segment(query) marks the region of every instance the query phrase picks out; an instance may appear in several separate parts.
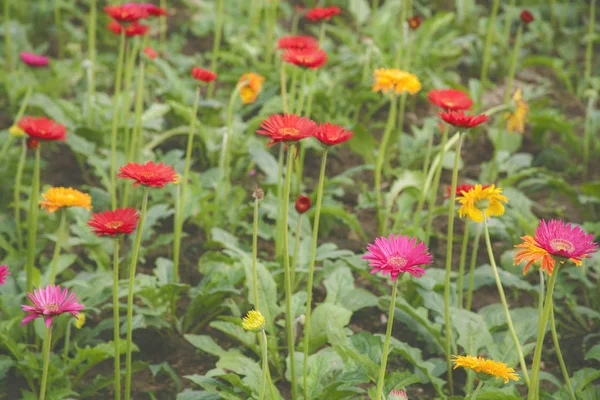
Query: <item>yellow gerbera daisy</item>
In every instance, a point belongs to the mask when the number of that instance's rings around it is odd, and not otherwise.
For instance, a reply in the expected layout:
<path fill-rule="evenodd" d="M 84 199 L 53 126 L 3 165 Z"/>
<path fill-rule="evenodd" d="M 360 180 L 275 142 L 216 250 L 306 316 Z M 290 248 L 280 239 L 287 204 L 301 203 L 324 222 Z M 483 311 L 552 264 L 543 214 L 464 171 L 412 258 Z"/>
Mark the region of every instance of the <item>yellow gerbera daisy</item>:
<path fill-rule="evenodd" d="M 497 188 L 493 185 L 484 188 L 482 185 L 478 184 L 475 187 L 467 192 L 462 192 L 463 195 L 457 200 L 462 204 L 459 210 L 459 216 L 462 217 L 466 216 L 476 222 L 483 222 L 484 214 L 486 218 L 492 216 L 499 216 L 504 214 L 504 207 L 502 202 L 507 203 L 508 201 L 507 197 L 501 194 L 503 189 Z"/>
<path fill-rule="evenodd" d="M 24 130 L 23 130 L 17 125 L 12 125 L 8 130 L 9 134 L 14 137 L 21 137 L 25 135 L 26 134 Z"/>
<path fill-rule="evenodd" d="M 257 97 L 261 90 L 265 78 L 258 74 L 251 72 L 243 74 L 238 82 L 239 91 L 241 99 L 244 104 L 249 104 L 255 102 Z"/>
<path fill-rule="evenodd" d="M 49 212 L 53 212 L 63 207 L 81 207 L 91 210 L 91 199 L 90 195 L 71 188 L 55 187 L 50 189 L 41 196 L 45 199 L 40 202 L 42 209 L 47 209 Z"/>
<path fill-rule="evenodd" d="M 84 325 L 86 321 L 86 318 L 85 313 L 79 313 L 76 317 L 74 324 L 77 329 L 81 329 Z"/>
<path fill-rule="evenodd" d="M 242 326 L 245 330 L 249 331 L 253 331 L 255 332 L 261 330 L 264 324 L 265 320 L 262 314 L 258 311 L 254 310 L 250 310 L 247 314 L 242 320 Z"/>
<path fill-rule="evenodd" d="M 510 368 L 504 363 L 491 360 L 487 360 L 482 357 L 466 356 L 453 356 L 454 369 L 461 367 L 473 370 L 478 373 L 484 373 L 488 375 L 503 379 L 505 384 L 510 380 L 518 381 L 520 379 L 513 368 Z"/>
<path fill-rule="evenodd" d="M 520 87 L 515 93 L 512 98 L 516 105 L 515 111 L 512 113 L 508 113 L 504 115 L 507 120 L 506 129 L 510 132 L 517 132 L 523 134 L 525 129 L 525 124 L 526 116 L 529 110 L 528 104 L 522 100 L 522 93 Z"/>
<path fill-rule="evenodd" d="M 415 94 L 421 90 L 421 84 L 416 76 L 408 72 L 396 69 L 387 69 L 381 68 L 374 71 L 374 78 L 375 82 L 372 88 L 373 92 L 381 91 L 385 93 L 392 90 L 397 94 L 405 92 L 405 91 L 411 94 Z"/>

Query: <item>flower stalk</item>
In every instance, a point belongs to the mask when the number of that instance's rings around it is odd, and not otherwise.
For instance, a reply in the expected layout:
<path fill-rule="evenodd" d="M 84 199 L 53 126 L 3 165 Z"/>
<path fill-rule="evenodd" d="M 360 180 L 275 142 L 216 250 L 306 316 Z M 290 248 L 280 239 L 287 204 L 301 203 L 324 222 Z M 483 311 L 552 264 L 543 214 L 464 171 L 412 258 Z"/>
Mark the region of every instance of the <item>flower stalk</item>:
<path fill-rule="evenodd" d="M 35 158 L 34 169 L 31 188 L 30 207 L 27 224 L 28 228 L 27 264 L 26 269 L 26 283 L 27 292 L 31 292 L 33 285 L 33 270 L 35 266 L 35 252 L 38 221 L 39 207 L 40 168 L 40 154 L 41 144 L 39 144 L 35 151 Z"/>
<path fill-rule="evenodd" d="M 470 225 L 468 220 L 465 220 L 465 226 L 463 235 L 463 239 L 461 249 L 459 265 L 458 288 L 458 307 L 463 309 L 464 287 L 464 279 L 466 259 L 466 253 L 467 253 L 470 230 Z"/>
<path fill-rule="evenodd" d="M 215 29 L 212 54 L 210 71 L 216 71 L 220 48 L 223 28 L 224 16 L 223 7 L 224 9 L 224 0 L 217 0 L 217 13 Z M 209 99 L 213 97 L 213 94 L 215 82 L 211 81 L 208 86 L 207 93 L 206 95 Z"/>
<path fill-rule="evenodd" d="M 95 93 L 96 91 L 95 75 L 96 57 L 96 37 L 97 15 L 97 0 L 91 0 L 88 21 L 88 58 L 90 63 L 88 73 L 88 85 L 87 108 L 87 119 L 88 125 L 92 125 L 94 120 Z"/>
<path fill-rule="evenodd" d="M 561 369 L 569 394 L 571 400 L 576 400 L 576 398 L 566 365 L 563 358 L 559 343 L 556 327 L 554 313 L 554 308 L 552 302 L 550 305 L 550 321 L 551 331 L 553 342 L 555 347 L 556 353 Z"/>
<path fill-rule="evenodd" d="M 387 146 L 396 121 L 397 105 L 398 96 L 393 95 L 390 104 L 390 109 L 386 126 L 379 149 L 376 162 L 375 175 L 375 185 L 377 208 L 377 217 L 380 236 L 383 235 L 385 231 L 385 223 L 386 219 L 385 214 L 385 206 L 381 190 L 382 178 L 382 171 L 386 153 Z"/>
<path fill-rule="evenodd" d="M 54 284 L 55 282 L 57 271 L 58 262 L 62 245 L 66 235 L 68 233 L 66 227 L 66 218 L 67 210 L 63 208 L 60 212 L 60 221 L 59 226 L 56 232 L 56 241 L 52 259 L 51 264 L 51 270 L 49 283 Z"/>
<path fill-rule="evenodd" d="M 478 225 L 477 231 L 473 240 L 473 245 L 471 255 L 469 273 L 469 280 L 467 293 L 466 304 L 466 309 L 470 311 L 471 310 L 474 281 L 475 270 L 477 259 L 478 252 L 482 230 L 481 225 Z"/>
<path fill-rule="evenodd" d="M 47 383 L 48 373 L 50 361 L 51 344 L 52 336 L 52 331 L 53 325 L 49 325 L 51 326 L 46 329 L 46 333 L 43 346 L 43 366 L 41 382 L 39 400 L 43 400 L 45 399 Z"/>
<path fill-rule="evenodd" d="M 478 103 L 480 106 L 482 95 L 484 90 L 483 89 L 487 83 L 489 66 L 491 54 L 491 46 L 493 41 L 495 29 L 495 22 L 499 7 L 500 1 L 498 0 L 494 0 L 491 13 L 488 22 L 488 27 L 485 40 L 480 81 L 482 88 L 479 93 L 478 99 Z"/>
<path fill-rule="evenodd" d="M 446 152 L 446 146 L 448 139 L 447 129 L 444 129 L 442 132 L 440 152 L 439 151 L 438 161 L 433 178 L 433 184 L 430 189 L 431 191 L 429 194 L 427 214 L 426 230 L 425 235 L 425 244 L 428 245 L 430 237 L 432 227 L 433 213 L 433 209 L 435 205 L 443 164 L 443 160 Z"/>
<path fill-rule="evenodd" d="M 262 368 L 261 386 L 260 389 L 259 400 L 264 400 L 265 397 L 266 387 L 268 379 L 268 374 L 269 368 L 268 363 L 267 338 L 264 328 L 260 334 L 259 339 L 261 348 Z"/>
<path fill-rule="evenodd" d="M 110 190 L 111 196 L 111 205 L 112 209 L 116 209 L 117 205 L 116 162 L 116 156 L 117 132 L 119 120 L 119 100 L 122 82 L 124 56 L 125 50 L 125 29 L 123 29 L 120 36 L 119 55 L 118 57 L 114 91 L 113 106 L 111 137 L 111 159 L 110 172 L 111 186 Z"/>
<path fill-rule="evenodd" d="M 121 400 L 121 383 L 120 360 L 120 321 L 119 310 L 120 312 L 119 303 L 119 239 L 115 238 L 113 241 L 113 330 L 114 352 L 114 380 L 115 400 Z"/>
<path fill-rule="evenodd" d="M 395 280 L 392 285 L 392 290 L 390 307 L 389 309 L 387 326 L 381 362 L 381 365 L 378 378 L 376 395 L 375 399 L 382 399 L 384 381 L 389 350 L 390 340 L 393 326 L 397 291 L 397 280 Z"/>

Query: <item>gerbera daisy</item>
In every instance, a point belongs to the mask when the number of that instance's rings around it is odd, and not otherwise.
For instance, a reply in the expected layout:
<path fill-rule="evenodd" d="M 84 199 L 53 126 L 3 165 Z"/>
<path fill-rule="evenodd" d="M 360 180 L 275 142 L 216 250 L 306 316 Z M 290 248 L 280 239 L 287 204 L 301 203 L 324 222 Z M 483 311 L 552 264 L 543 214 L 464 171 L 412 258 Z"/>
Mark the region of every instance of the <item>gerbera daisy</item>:
<path fill-rule="evenodd" d="M 20 55 L 21 60 L 25 63 L 30 66 L 36 67 L 40 67 L 47 66 L 49 63 L 49 58 L 44 56 L 35 54 L 33 53 L 25 52 L 21 52 Z"/>
<path fill-rule="evenodd" d="M 403 390 L 391 390 L 387 398 L 387 400 L 408 400 L 408 398 L 406 392 Z"/>
<path fill-rule="evenodd" d="M 585 258 L 589 258 L 590 254 L 597 252 L 598 244 L 593 241 L 594 235 L 585 233 L 580 227 L 571 225 L 571 223 L 566 224 L 562 221 L 554 220 L 546 221 L 542 219 L 539 226 L 536 230 L 534 238 L 537 245 L 562 262 L 569 258 L 576 263 Z"/>
<path fill-rule="evenodd" d="M 325 65 L 328 59 L 327 53 L 321 49 L 315 49 L 310 48 L 306 49 L 299 50 L 293 49 L 289 49 L 282 55 L 282 59 L 286 62 L 297 66 L 311 69 L 315 69 L 320 68 Z"/>
<path fill-rule="evenodd" d="M 142 8 L 146 10 L 150 16 L 163 16 L 168 14 L 167 10 L 164 8 L 159 7 L 151 3 L 126 3 L 125 6 L 137 6 Z"/>
<path fill-rule="evenodd" d="M 458 200 L 461 204 L 458 215 L 462 217 L 466 216 L 476 222 L 483 222 L 484 214 L 486 218 L 492 216 L 499 216 L 504 214 L 504 205 L 501 203 L 507 203 L 508 199 L 502 193 L 502 188 L 496 188 L 493 184 L 485 188 L 480 184 L 476 184 L 475 187 L 467 192 L 461 192 L 462 196 Z"/>
<path fill-rule="evenodd" d="M 310 9 L 304 16 L 314 22 L 322 20 L 328 20 L 332 17 L 340 14 L 342 10 L 338 7 L 334 6 L 328 6 L 330 7 L 320 8 L 318 7 Z"/>
<path fill-rule="evenodd" d="M 417 242 L 417 238 L 410 238 L 406 236 L 399 235 L 396 237 L 391 233 L 389 239 L 382 237 L 377 238 L 374 243 L 367 246 L 368 253 L 360 258 L 369 260 L 369 266 L 373 267 L 370 274 L 373 274 L 381 271 L 383 275 L 390 274 L 394 282 L 400 273 L 407 272 L 416 277 L 422 276 L 426 270 L 417 266 L 429 264 L 433 263 L 432 256 L 428 253 L 428 249 L 423 242 Z"/>
<path fill-rule="evenodd" d="M 22 129 L 17 125 L 12 125 L 8 130 L 9 134 L 14 137 L 20 137 L 25 136 L 25 131 Z"/>
<path fill-rule="evenodd" d="M 27 116 L 20 120 L 18 126 L 28 134 L 30 138 L 34 139 L 47 141 L 62 140 L 66 140 L 66 130 L 65 126 L 45 117 L 36 118 Z"/>
<path fill-rule="evenodd" d="M 24 311 L 30 313 L 22 321 L 22 326 L 36 318 L 43 318 L 48 328 L 51 326 L 53 318 L 64 313 L 69 313 L 74 316 L 77 316 L 84 306 L 78 303 L 79 300 L 74 293 L 70 293 L 66 287 L 61 293 L 61 287 L 48 284 L 46 289 L 40 288 L 34 291 L 34 294 L 28 293 L 29 298 L 34 306 L 24 305 L 21 306 Z"/>
<path fill-rule="evenodd" d="M 251 72 L 242 75 L 239 80 L 237 85 L 239 89 L 240 96 L 244 104 L 249 104 L 255 102 L 259 93 L 260 93 L 265 78 L 258 74 Z"/>
<path fill-rule="evenodd" d="M 191 71 L 192 77 L 197 80 L 202 81 L 207 83 L 212 81 L 216 79 L 217 78 L 217 74 L 211 71 L 197 67 L 193 67 Z"/>
<path fill-rule="evenodd" d="M 124 234 L 130 234 L 137 228 L 139 220 L 139 214 L 135 209 L 129 208 L 124 208 L 111 211 L 107 211 L 100 213 L 92 214 L 92 218 L 88 221 L 88 226 L 92 227 L 94 232 L 98 236 L 113 236 Z"/>
<path fill-rule="evenodd" d="M 526 10 L 523 10 L 520 15 L 520 18 L 523 23 L 528 24 L 534 20 L 534 16 L 533 15 L 530 11 Z"/>
<path fill-rule="evenodd" d="M 146 34 L 149 30 L 151 26 L 140 24 L 136 21 L 124 27 L 126 37 L 142 36 Z M 118 35 L 122 33 L 123 27 L 118 21 L 113 20 L 106 26 L 109 30 Z"/>
<path fill-rule="evenodd" d="M 9 266 L 3 265 L 1 266 L 0 267 L 0 284 L 5 284 L 7 276 L 11 274 L 8 267 Z"/>
<path fill-rule="evenodd" d="M 487 360 L 482 357 L 464 356 L 453 356 L 454 369 L 461 367 L 472 370 L 478 373 L 483 373 L 495 377 L 503 379 L 505 384 L 512 380 L 517 381 L 520 379 L 513 368 L 510 368 L 504 363 L 491 360 Z"/>
<path fill-rule="evenodd" d="M 295 207 L 297 212 L 301 214 L 304 214 L 311 206 L 311 200 L 309 197 L 300 195 L 297 199 L 295 203 Z"/>
<path fill-rule="evenodd" d="M 461 184 L 456 187 L 456 192 L 455 190 L 456 197 L 457 199 L 463 196 L 463 192 L 468 192 L 473 189 L 474 189 L 476 185 L 468 184 Z M 450 198 L 451 192 L 451 185 L 447 185 L 446 187 L 446 191 L 444 197 L 446 198 Z M 489 187 L 491 185 L 482 185 L 482 188 L 485 189 Z"/>
<path fill-rule="evenodd" d="M 392 90 L 397 94 L 404 92 L 407 92 L 411 94 L 415 94 L 421 90 L 421 84 L 416 76 L 408 72 L 396 69 L 385 69 L 381 68 L 374 71 L 374 78 L 375 82 L 372 89 L 375 93 L 380 90 L 385 93 Z"/>
<path fill-rule="evenodd" d="M 150 160 L 147 164 L 129 163 L 126 166 L 120 167 L 120 172 L 117 177 L 135 180 L 134 181 L 133 186 L 141 185 L 149 187 L 158 187 L 163 188 L 166 184 L 175 182 L 176 177 L 176 173 L 171 166 L 165 165 L 161 163 L 156 164 Z"/>
<path fill-rule="evenodd" d="M 527 262 L 524 268 L 523 272 L 524 276 L 528 271 L 531 265 L 537 261 L 541 261 L 541 267 L 542 271 L 547 271 L 550 276 L 552 274 L 555 262 L 551 255 L 545 250 L 539 247 L 532 236 L 525 236 L 521 237 L 524 242 L 514 247 L 522 249 L 516 253 L 514 260 L 514 265 L 517 265 L 524 261 Z M 578 266 L 582 262 L 573 260 Z"/>
<path fill-rule="evenodd" d="M 315 49 L 319 48 L 319 43 L 317 39 L 313 37 L 309 36 L 284 36 L 278 40 L 277 49 L 286 49 L 300 50 Z"/>
<path fill-rule="evenodd" d="M 422 18 L 420 16 L 416 16 L 416 15 L 408 19 L 408 23 L 409 27 L 413 30 L 415 30 L 419 28 L 422 22 Z"/>
<path fill-rule="evenodd" d="M 104 7 L 104 10 L 111 18 L 120 22 L 128 23 L 132 22 L 149 17 L 149 13 L 147 9 L 143 7 L 136 3 L 131 3 L 127 5 L 111 5 Z"/>
<path fill-rule="evenodd" d="M 261 330 L 264 325 L 265 321 L 264 317 L 259 311 L 255 310 L 250 310 L 247 314 L 242 320 L 242 326 L 244 330 L 256 332 Z"/>
<path fill-rule="evenodd" d="M 454 111 L 459 110 L 466 110 L 472 107 L 473 102 L 467 94 L 459 90 L 453 89 L 441 89 L 439 90 L 431 90 L 428 94 L 428 100 L 433 104 L 446 110 L 450 110 Z"/>
<path fill-rule="evenodd" d="M 325 124 L 320 124 L 319 129 L 315 132 L 315 137 L 325 145 L 333 145 L 337 144 L 342 143 L 351 139 L 354 133 L 345 129 L 344 127 L 329 123 Z"/>
<path fill-rule="evenodd" d="M 278 142 L 297 141 L 309 137 L 314 136 L 318 130 L 317 124 L 312 120 L 292 114 L 285 114 L 283 115 L 275 114 L 272 115 L 261 123 L 261 129 L 257 131 L 257 134 L 268 136 L 272 139 L 271 140 L 268 145 L 270 146 Z"/>
<path fill-rule="evenodd" d="M 514 94 L 512 98 L 515 104 L 515 111 L 512 113 L 508 113 L 504 115 L 507 120 L 506 129 L 510 132 L 517 132 L 523 134 L 525 130 L 525 122 L 529 109 L 528 104 L 522 100 L 522 95 L 520 87 Z"/>
<path fill-rule="evenodd" d="M 483 114 L 477 115 L 465 115 L 463 111 L 450 111 L 446 112 L 441 112 L 437 114 L 446 122 L 456 127 L 468 128 L 472 128 L 477 126 L 487 121 L 488 119 L 487 115 Z"/>
<path fill-rule="evenodd" d="M 81 192 L 70 187 L 69 188 L 59 187 L 53 187 L 41 195 L 45 199 L 40 201 L 41 209 L 47 209 L 48 212 L 53 212 L 64 207 L 82 207 L 88 210 L 91 210 L 91 198 L 89 194 Z"/>

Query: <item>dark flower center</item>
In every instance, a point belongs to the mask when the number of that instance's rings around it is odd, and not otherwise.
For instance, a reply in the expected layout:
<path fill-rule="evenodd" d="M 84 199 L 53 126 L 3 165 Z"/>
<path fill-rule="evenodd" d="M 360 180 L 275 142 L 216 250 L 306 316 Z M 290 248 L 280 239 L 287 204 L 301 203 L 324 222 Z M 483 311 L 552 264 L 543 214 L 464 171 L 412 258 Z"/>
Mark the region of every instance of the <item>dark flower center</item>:
<path fill-rule="evenodd" d="M 550 241 L 550 245 L 554 251 L 563 251 L 572 252 L 575 250 L 575 246 L 569 241 L 565 239 L 559 238 L 555 238 Z"/>
<path fill-rule="evenodd" d="M 400 256 L 393 256 L 388 259 L 388 265 L 390 265 L 397 268 L 402 268 L 407 264 L 407 260 L 404 258 Z"/>

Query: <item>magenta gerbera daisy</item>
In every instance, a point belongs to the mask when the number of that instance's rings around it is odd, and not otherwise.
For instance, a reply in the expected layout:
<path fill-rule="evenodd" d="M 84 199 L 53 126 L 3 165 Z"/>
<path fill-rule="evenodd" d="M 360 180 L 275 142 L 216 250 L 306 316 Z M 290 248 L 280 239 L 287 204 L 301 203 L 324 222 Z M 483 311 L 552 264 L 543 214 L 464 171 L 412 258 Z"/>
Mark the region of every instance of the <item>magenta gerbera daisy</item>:
<path fill-rule="evenodd" d="M 383 275 L 390 274 L 393 281 L 396 280 L 397 276 L 401 273 L 407 272 L 416 277 L 422 276 L 426 271 L 418 265 L 432 264 L 432 255 L 428 254 L 428 249 L 423 242 L 417 242 L 417 238 L 410 238 L 406 236 L 399 235 L 396 237 L 391 233 L 389 239 L 385 237 L 380 237 L 376 239 L 374 243 L 367 246 L 368 253 L 361 258 L 369 260 L 369 266 L 373 267 L 371 273 L 373 274 L 381 271 Z"/>
<path fill-rule="evenodd" d="M 11 274 L 10 273 L 8 266 L 4 265 L 3 265 L 1 266 L 0 267 L 0 284 L 5 284 L 7 276 Z"/>
<path fill-rule="evenodd" d="M 539 226 L 536 231 L 534 239 L 538 246 L 546 251 L 551 255 L 559 258 L 559 261 L 566 261 L 566 259 L 570 259 L 576 263 L 581 261 L 584 258 L 588 258 L 590 254 L 597 252 L 598 244 L 593 241 L 594 235 L 585 233 L 580 227 L 571 225 L 571 223 L 566 224 L 562 221 L 554 220 L 546 221 L 542 219 Z"/>
<path fill-rule="evenodd" d="M 24 311 L 30 313 L 22 321 L 22 326 L 36 318 L 44 318 L 47 328 L 50 328 L 53 318 L 64 313 L 69 313 L 74 316 L 78 315 L 80 311 L 84 309 L 84 306 L 78 302 L 79 300 L 74 293 L 70 293 L 66 287 L 61 291 L 61 287 L 49 284 L 45 289 L 41 288 L 34 290 L 34 294 L 28 293 L 28 297 L 34 305 L 33 306 L 25 305 L 21 306 Z"/>

